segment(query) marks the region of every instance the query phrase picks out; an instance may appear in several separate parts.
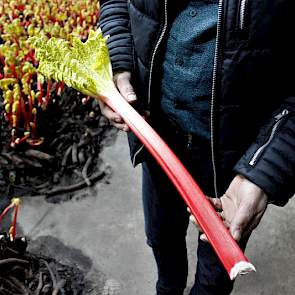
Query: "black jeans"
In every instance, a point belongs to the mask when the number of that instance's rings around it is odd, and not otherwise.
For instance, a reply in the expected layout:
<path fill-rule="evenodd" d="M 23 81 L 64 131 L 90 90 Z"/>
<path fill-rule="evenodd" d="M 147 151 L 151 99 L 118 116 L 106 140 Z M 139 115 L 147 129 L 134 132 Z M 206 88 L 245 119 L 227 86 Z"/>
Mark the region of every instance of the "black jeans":
<path fill-rule="evenodd" d="M 186 233 L 189 221 L 189 216 L 185 204 L 172 184 L 159 166 L 152 158 L 148 158 L 142 165 L 143 169 L 143 202 L 145 221 L 145 227 L 148 245 L 152 247 L 158 270 L 157 295 L 182 295 L 187 283 L 188 267 L 186 241 Z M 191 291 L 190 295 L 223 295 L 230 294 L 233 288 L 233 284 L 217 256 L 209 244 L 199 240 L 197 254 L 198 260 L 195 278 L 195 283 Z M 207 196 L 213 196 L 212 173 L 208 160 L 209 155 L 202 154 L 193 147 L 188 148 L 180 147 L 181 153 L 176 144 L 174 149 L 182 161 L 199 184 Z"/>

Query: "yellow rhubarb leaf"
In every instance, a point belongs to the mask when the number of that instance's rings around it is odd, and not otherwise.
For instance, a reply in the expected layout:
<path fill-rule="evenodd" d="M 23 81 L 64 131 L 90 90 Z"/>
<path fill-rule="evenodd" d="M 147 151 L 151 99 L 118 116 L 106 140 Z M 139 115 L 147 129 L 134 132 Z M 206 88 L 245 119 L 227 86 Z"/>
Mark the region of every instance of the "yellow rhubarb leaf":
<path fill-rule="evenodd" d="M 1 79 L 0 82 L 0 89 L 4 90 L 4 91 L 8 90 L 9 86 L 13 84 L 17 83 L 17 80 L 13 78 L 3 78 L 5 79 Z"/>
<path fill-rule="evenodd" d="M 94 96 L 108 92 L 108 89 L 113 88 L 113 79 L 110 59 L 108 49 L 106 43 L 107 38 L 104 38 L 100 29 L 99 30 L 90 32 L 88 39 L 84 44 L 78 37 L 72 36 L 69 41 L 52 37 L 48 40 L 42 36 L 29 38 L 29 41 L 32 47 L 36 49 L 36 56 L 39 63 L 38 71 L 47 78 L 65 82 L 67 86 L 72 87 L 87 95 Z"/>

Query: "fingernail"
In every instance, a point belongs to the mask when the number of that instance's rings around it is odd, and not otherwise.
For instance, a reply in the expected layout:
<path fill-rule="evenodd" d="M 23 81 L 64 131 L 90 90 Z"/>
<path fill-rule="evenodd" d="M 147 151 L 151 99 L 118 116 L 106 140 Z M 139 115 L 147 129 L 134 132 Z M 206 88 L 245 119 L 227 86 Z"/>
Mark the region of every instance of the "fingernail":
<path fill-rule="evenodd" d="M 200 236 L 200 240 L 202 240 L 204 242 L 208 242 L 207 238 L 205 234 L 203 234 Z"/>
<path fill-rule="evenodd" d="M 120 123 L 121 122 L 121 118 L 120 117 L 116 117 L 115 120 L 115 122 Z"/>
<path fill-rule="evenodd" d="M 232 234 L 233 238 L 237 241 L 239 241 L 241 237 L 241 232 L 238 230 L 234 230 Z"/>
<path fill-rule="evenodd" d="M 135 94 L 128 94 L 127 96 L 127 100 L 130 102 L 135 101 L 137 98 Z"/>

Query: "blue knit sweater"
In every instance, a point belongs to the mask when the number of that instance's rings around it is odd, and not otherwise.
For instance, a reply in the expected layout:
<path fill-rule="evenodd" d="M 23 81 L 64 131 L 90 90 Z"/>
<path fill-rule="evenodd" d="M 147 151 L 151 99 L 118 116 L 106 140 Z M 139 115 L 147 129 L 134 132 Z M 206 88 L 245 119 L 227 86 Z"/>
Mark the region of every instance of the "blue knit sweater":
<path fill-rule="evenodd" d="M 190 0 L 187 5 L 177 16 L 173 22 L 169 33 L 163 67 L 163 77 L 161 87 L 162 94 L 161 101 L 161 108 L 179 129 L 185 133 L 199 136 L 207 141 L 210 137 L 209 127 L 210 107 L 210 102 L 212 83 L 212 79 L 218 11 L 218 0 Z"/>

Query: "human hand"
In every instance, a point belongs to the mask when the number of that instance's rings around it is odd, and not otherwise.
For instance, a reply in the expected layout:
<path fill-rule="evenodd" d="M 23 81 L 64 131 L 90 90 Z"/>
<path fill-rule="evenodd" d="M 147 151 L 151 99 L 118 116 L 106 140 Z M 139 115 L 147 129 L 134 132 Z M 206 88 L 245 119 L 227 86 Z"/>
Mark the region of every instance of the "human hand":
<path fill-rule="evenodd" d="M 240 241 L 244 237 L 248 235 L 257 227 L 267 207 L 268 199 L 267 195 L 263 191 L 262 189 L 247 179 L 240 175 L 237 175 L 231 183 L 225 194 L 221 198 L 223 212 L 222 216 L 224 219 L 226 226 L 228 226 L 231 234 L 236 241 Z"/>
<path fill-rule="evenodd" d="M 240 241 L 244 237 L 248 236 L 258 225 L 267 207 L 268 198 L 261 188 L 242 176 L 238 174 L 231 183 L 225 194 L 219 199 L 221 201 L 214 201 L 213 206 L 220 211 L 220 215 L 223 220 L 225 225 L 229 230 L 231 234 L 236 241 Z M 202 240 L 207 240 L 203 233 L 201 236 Z M 197 221 L 192 217 L 189 218 L 195 223 Z M 209 199 L 212 204 L 212 200 L 210 197 Z"/>
<path fill-rule="evenodd" d="M 136 95 L 130 81 L 131 79 L 131 73 L 127 71 L 122 71 L 124 72 L 119 72 L 114 75 L 114 82 L 120 93 L 126 100 L 128 103 L 133 104 L 137 99 Z M 124 121 L 122 117 L 116 112 L 115 112 L 108 106 L 103 102 L 99 100 L 99 104 L 101 111 L 101 112 L 111 123 L 113 125 L 117 128 L 126 132 L 130 130 L 128 126 Z"/>
<path fill-rule="evenodd" d="M 213 198 L 206 196 L 206 197 L 216 211 L 218 215 L 222 218 L 222 213 L 223 209 L 222 208 L 222 204 L 220 198 Z M 188 207 L 187 210 L 190 214 L 190 218 L 189 216 L 190 221 L 194 224 L 201 233 L 203 232 L 200 226 L 193 215 L 192 215 L 190 210 Z M 204 233 L 200 235 L 200 239 L 205 242 L 208 242 L 208 240 L 205 234 Z"/>

